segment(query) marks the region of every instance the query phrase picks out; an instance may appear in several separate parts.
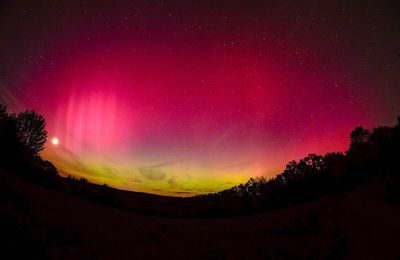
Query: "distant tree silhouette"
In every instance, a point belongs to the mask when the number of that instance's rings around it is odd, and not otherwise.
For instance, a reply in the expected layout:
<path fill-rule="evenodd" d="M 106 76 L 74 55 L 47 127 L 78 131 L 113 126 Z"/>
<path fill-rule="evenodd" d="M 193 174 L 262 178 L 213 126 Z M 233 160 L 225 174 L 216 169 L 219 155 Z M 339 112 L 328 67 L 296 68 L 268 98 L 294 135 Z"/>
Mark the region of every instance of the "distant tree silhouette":
<path fill-rule="evenodd" d="M 45 129 L 45 120 L 42 115 L 37 114 L 35 111 L 30 111 L 26 110 L 15 117 L 17 129 L 17 136 L 22 144 L 30 150 L 36 156 L 43 150 L 47 137 L 47 132 Z"/>
<path fill-rule="evenodd" d="M 366 129 L 365 130 L 362 126 L 358 126 L 360 127 L 356 127 L 351 133 L 350 136 L 351 142 L 352 144 L 365 143 L 367 142 L 370 134 L 370 131 Z"/>
<path fill-rule="evenodd" d="M 86 178 L 82 177 L 78 180 L 82 183 L 86 183 L 84 184 L 88 183 L 88 180 Z"/>

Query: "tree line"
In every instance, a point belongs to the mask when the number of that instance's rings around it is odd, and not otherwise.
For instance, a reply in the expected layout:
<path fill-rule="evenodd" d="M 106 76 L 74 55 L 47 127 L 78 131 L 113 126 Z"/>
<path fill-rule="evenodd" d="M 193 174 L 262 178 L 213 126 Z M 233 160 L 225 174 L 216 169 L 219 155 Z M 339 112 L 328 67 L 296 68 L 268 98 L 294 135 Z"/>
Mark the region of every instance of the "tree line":
<path fill-rule="evenodd" d="M 249 213 L 254 211 L 285 207 L 320 197 L 324 195 L 347 190 L 356 185 L 375 179 L 389 180 L 388 192 L 389 200 L 400 205 L 400 116 L 396 125 L 392 127 L 381 126 L 370 129 L 366 129 L 360 126 L 355 128 L 350 134 L 350 146 L 344 153 L 328 153 L 324 155 L 310 154 L 301 160 L 289 162 L 283 172 L 272 178 L 251 178 L 248 182 L 217 193 L 201 195 L 188 199 L 197 215 L 212 216 L 223 216 Z M 45 119 L 34 111 L 27 110 L 20 113 L 8 113 L 6 106 L 0 105 L 0 175 L 4 174 L 24 177 L 41 184 L 114 206 L 123 207 L 124 203 L 122 198 L 105 185 L 101 186 L 90 184 L 86 178 L 76 179 L 72 176 L 61 178 L 56 168 L 52 163 L 41 158 L 39 153 L 43 150 L 47 137 Z"/>
<path fill-rule="evenodd" d="M 343 153 L 328 153 L 324 155 L 310 154 L 301 160 L 289 162 L 283 172 L 272 178 L 268 179 L 262 177 L 258 178 L 252 178 L 247 182 L 217 193 L 197 196 L 200 198 L 214 201 L 213 207 L 210 214 L 215 215 L 223 215 L 235 213 L 245 213 L 257 210 L 285 207 L 320 197 L 324 195 L 342 191 L 371 180 L 378 179 L 390 182 L 389 191 L 390 199 L 400 202 L 400 116 L 397 125 L 392 127 L 382 126 L 376 127 L 370 130 L 360 126 L 355 128 L 350 135 L 350 147 Z"/>

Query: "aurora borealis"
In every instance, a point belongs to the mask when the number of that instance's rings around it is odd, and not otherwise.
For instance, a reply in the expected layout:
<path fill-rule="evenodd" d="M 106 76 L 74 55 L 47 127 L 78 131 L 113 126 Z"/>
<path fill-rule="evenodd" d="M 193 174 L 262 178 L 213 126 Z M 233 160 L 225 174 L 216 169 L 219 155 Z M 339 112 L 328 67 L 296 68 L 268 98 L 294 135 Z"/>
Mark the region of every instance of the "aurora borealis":
<path fill-rule="evenodd" d="M 348 134 L 356 125 L 372 126 L 390 124 L 400 112 L 400 26 L 398 1 L 289 1 L 154 1 L 71 1 L 57 2 L 5 1 L 0 6 L 0 101 L 15 110 L 34 109 L 46 117 L 49 140 L 43 156 L 54 163 L 62 173 L 85 177 L 96 183 L 106 183 L 117 188 L 161 194 L 181 196 L 218 191 L 257 176 L 273 176 L 281 171 L 288 161 L 301 158 L 308 154 L 345 150 L 349 143 Z M 59 144 L 53 145 L 50 138 L 58 138 Z"/>

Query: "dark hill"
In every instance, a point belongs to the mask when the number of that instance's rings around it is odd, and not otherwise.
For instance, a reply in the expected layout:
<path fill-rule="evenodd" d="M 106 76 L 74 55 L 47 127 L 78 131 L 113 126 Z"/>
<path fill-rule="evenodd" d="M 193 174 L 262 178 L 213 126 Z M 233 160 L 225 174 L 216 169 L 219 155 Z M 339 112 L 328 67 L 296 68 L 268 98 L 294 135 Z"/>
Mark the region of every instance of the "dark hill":
<path fill-rule="evenodd" d="M 0 220 L 2 243 L 2 260 L 7 255 L 12 259 L 18 259 L 25 256 L 40 256 L 40 260 L 49 257 L 53 259 L 132 259 L 136 258 L 195 259 L 257 259 L 261 258 L 286 259 L 310 258 L 319 259 L 340 259 L 344 257 L 360 259 L 397 259 L 400 255 L 398 248 L 400 225 L 400 207 L 388 203 L 386 184 L 379 181 L 361 185 L 351 191 L 327 196 L 298 206 L 240 217 L 196 219 L 172 218 L 145 215 L 104 205 L 82 198 L 41 186 L 19 178 L 7 179 L 1 178 Z M 140 200 L 145 197 L 148 203 L 158 204 L 160 198 L 133 193 L 126 196 Z M 164 199 L 163 203 L 173 207 L 175 200 Z"/>

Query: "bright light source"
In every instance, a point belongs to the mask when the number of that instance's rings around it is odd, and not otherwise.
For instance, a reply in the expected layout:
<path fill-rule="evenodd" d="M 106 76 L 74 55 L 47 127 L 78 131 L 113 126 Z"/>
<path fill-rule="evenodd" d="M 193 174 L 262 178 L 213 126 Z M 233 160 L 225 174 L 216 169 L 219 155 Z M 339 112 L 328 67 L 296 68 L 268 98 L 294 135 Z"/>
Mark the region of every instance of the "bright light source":
<path fill-rule="evenodd" d="M 59 143 L 59 139 L 55 137 L 55 139 L 54 137 L 51 141 L 53 145 L 58 145 Z"/>

